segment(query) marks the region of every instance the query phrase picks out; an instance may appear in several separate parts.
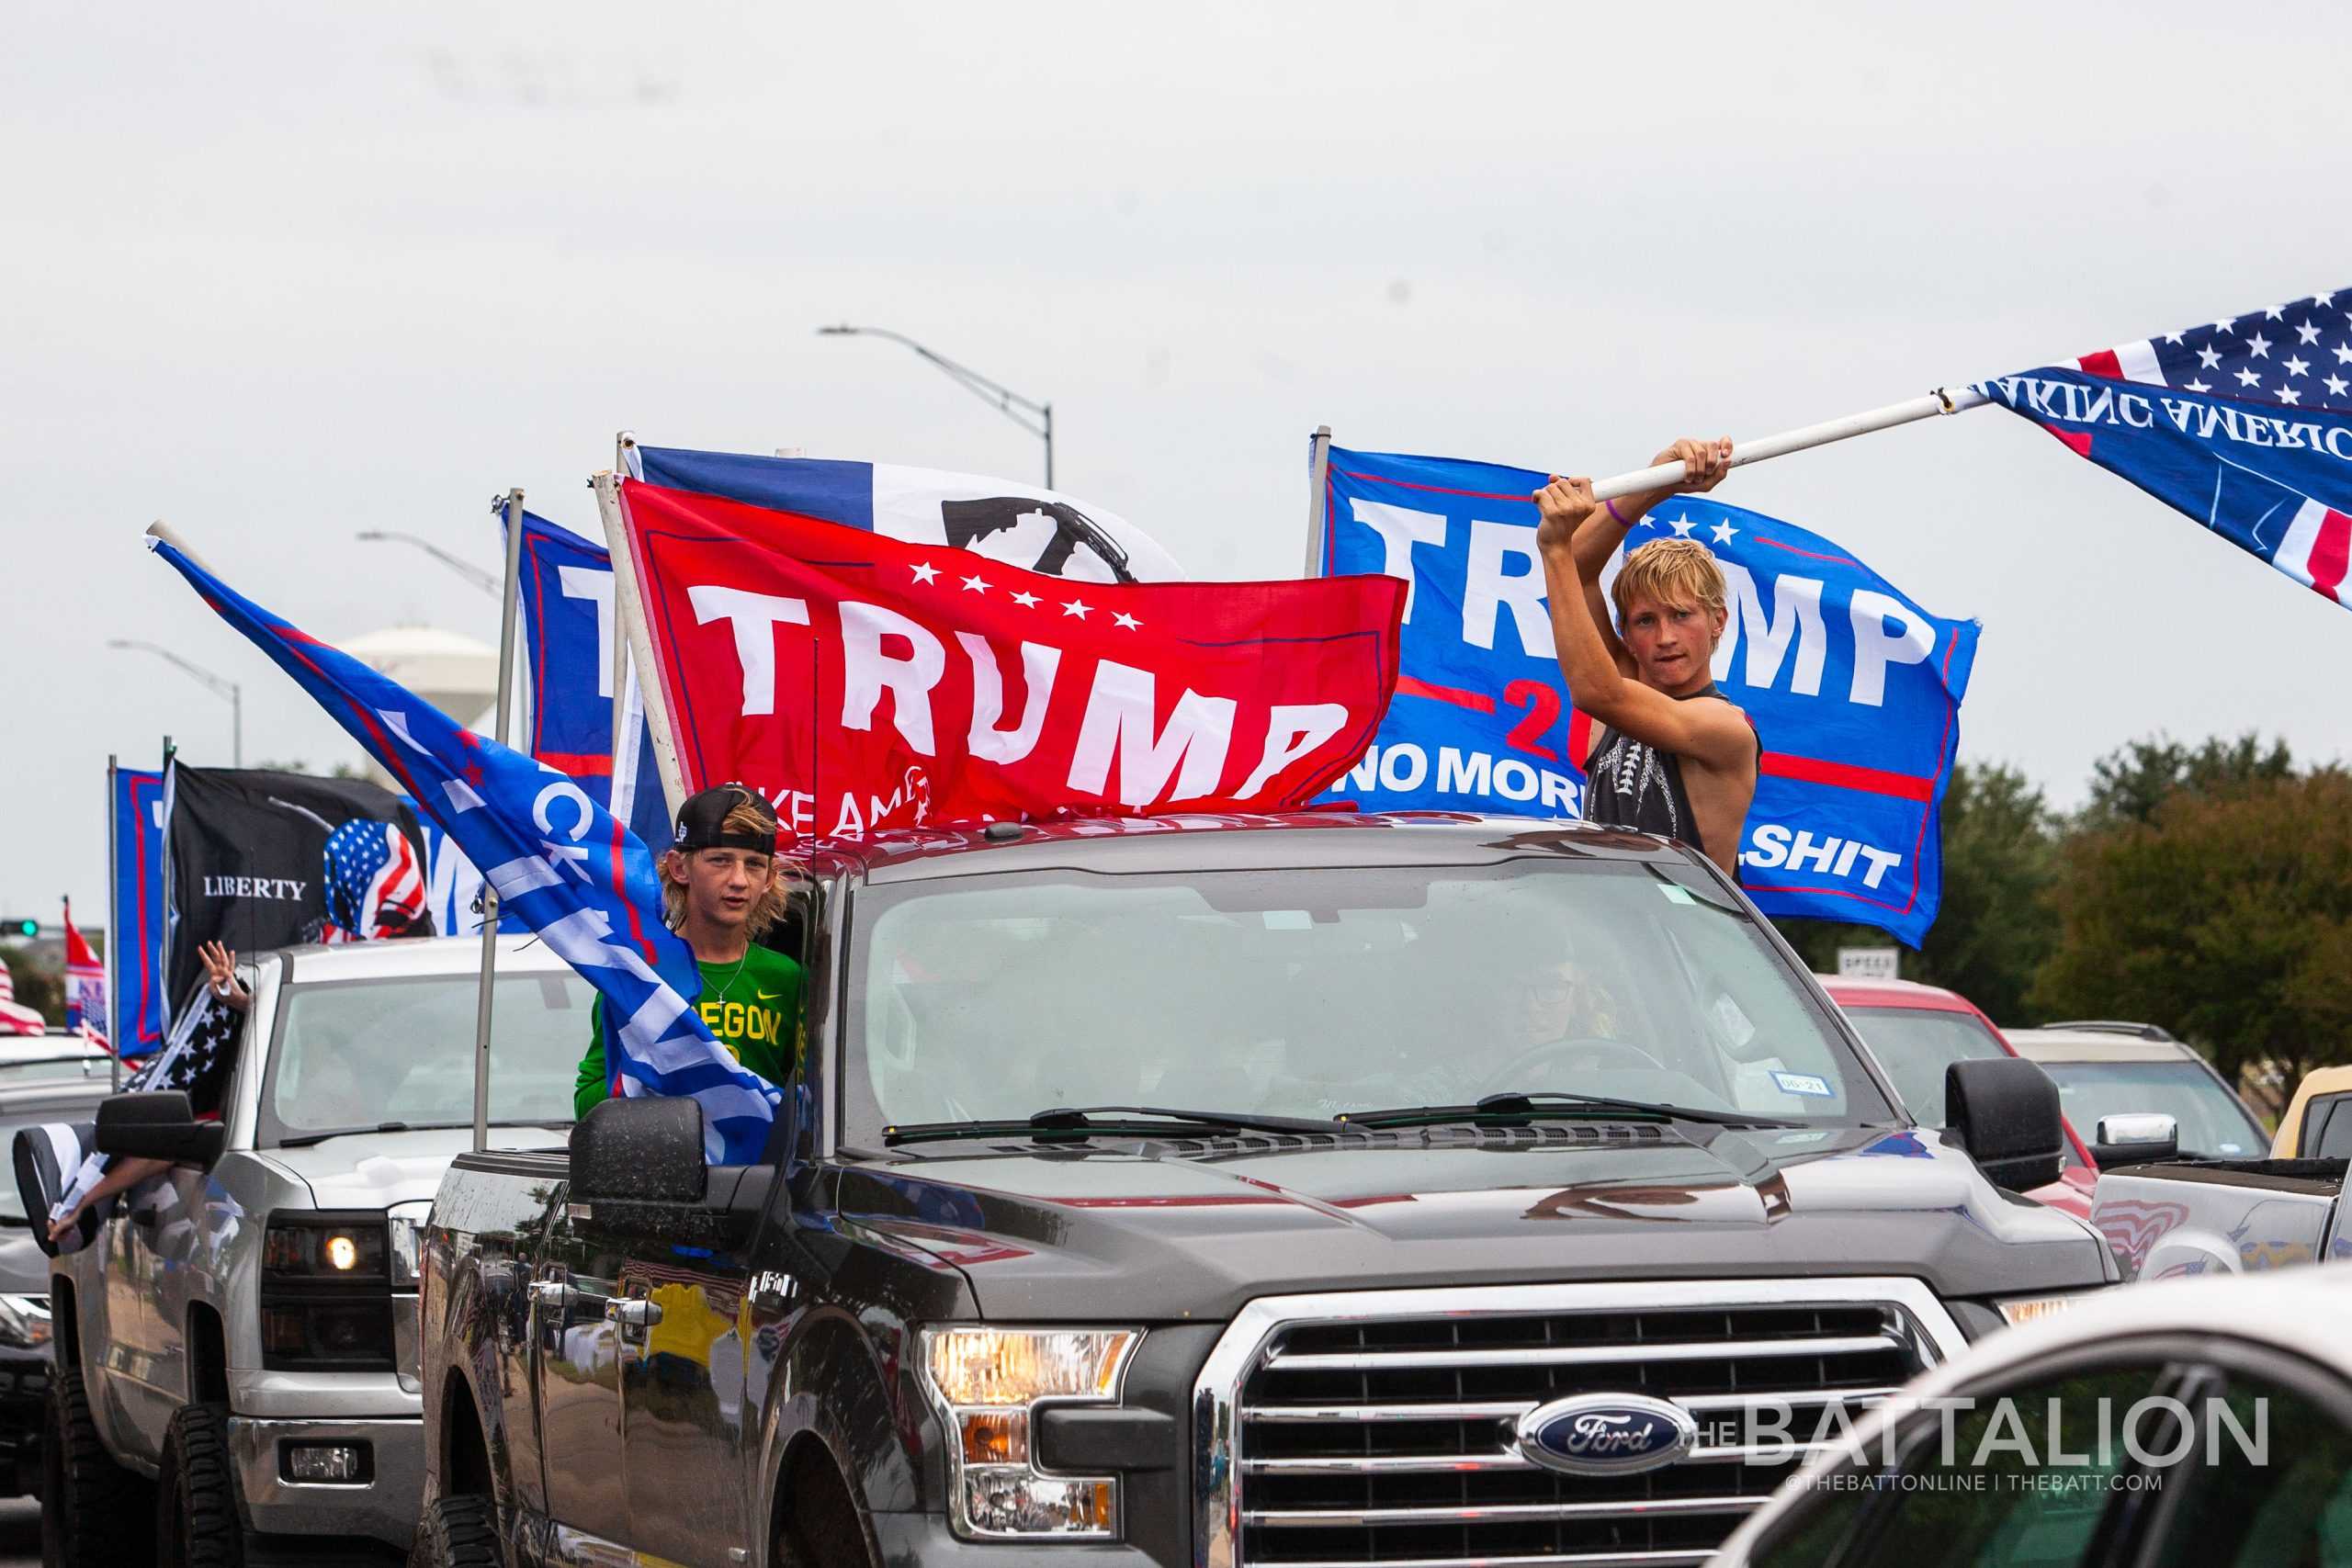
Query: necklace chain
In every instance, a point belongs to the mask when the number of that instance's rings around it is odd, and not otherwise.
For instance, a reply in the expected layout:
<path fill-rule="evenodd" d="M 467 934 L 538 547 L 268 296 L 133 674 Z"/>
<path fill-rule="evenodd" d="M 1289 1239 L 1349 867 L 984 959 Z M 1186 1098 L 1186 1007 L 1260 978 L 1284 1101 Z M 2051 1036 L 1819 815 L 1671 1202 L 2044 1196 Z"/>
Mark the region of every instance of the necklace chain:
<path fill-rule="evenodd" d="M 719 990 L 718 999 L 723 1003 L 730 998 L 733 985 L 739 981 L 748 963 L 750 949 L 748 946 L 727 982 Z"/>

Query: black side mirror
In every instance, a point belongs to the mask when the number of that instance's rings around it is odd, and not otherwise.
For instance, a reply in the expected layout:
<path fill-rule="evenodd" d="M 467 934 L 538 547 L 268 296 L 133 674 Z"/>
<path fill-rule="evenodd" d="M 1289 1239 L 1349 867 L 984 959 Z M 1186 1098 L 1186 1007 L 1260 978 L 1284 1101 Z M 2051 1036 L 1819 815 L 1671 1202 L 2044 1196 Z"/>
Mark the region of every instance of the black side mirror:
<path fill-rule="evenodd" d="M 571 1132 L 570 1201 L 573 1219 L 612 1234 L 690 1247 L 731 1248 L 745 1242 L 766 1210 L 775 1174 L 773 1166 L 709 1168 L 704 1163 L 702 1108 L 691 1099 L 649 1098 L 606 1100 L 592 1109 Z"/>
<path fill-rule="evenodd" d="M 2101 1169 L 2173 1160 L 2178 1157 L 2177 1118 L 2164 1113 L 2132 1113 L 2102 1117 L 2096 1125 L 2096 1139 L 2091 1148 L 2092 1159 Z"/>
<path fill-rule="evenodd" d="M 2007 1190 L 2021 1192 L 2056 1181 L 2062 1169 L 2064 1135 L 2059 1092 L 2053 1080 L 2037 1064 L 2019 1058 L 2004 1056 L 1954 1062 L 1946 1070 L 1947 1135 L 1967 1152 L 1991 1181 Z"/>
<path fill-rule="evenodd" d="M 600 1206 L 609 1203 L 700 1203 L 706 1186 L 701 1106 L 685 1098 L 614 1098 L 594 1106 L 570 1134 L 571 1201 Z"/>
<path fill-rule="evenodd" d="M 154 1159 L 209 1168 L 217 1160 L 224 1146 L 226 1128 L 222 1123 L 196 1121 L 187 1093 L 175 1089 L 117 1094 L 98 1102 L 93 1141 L 96 1151 L 106 1155 Z"/>

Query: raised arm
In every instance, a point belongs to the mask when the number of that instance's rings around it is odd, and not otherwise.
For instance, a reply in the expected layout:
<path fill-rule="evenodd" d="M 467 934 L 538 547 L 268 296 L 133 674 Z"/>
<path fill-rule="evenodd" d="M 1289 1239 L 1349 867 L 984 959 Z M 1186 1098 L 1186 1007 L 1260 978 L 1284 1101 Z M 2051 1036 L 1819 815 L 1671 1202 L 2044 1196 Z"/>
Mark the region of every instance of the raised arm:
<path fill-rule="evenodd" d="M 1736 767 L 1745 761 L 1751 743 L 1745 720 L 1727 705 L 1682 703 L 1638 681 L 1632 671 L 1633 660 L 1609 630 L 1608 612 L 1599 592 L 1598 576 L 1626 528 L 1592 497 L 1590 480 L 1555 479 L 1534 497 L 1543 519 L 1539 532 L 1555 643 L 1572 700 L 1579 709 L 1643 742 L 1699 759 L 1711 766 Z M 1675 492 L 1702 492 L 1720 481 L 1730 444 L 1682 441 L 1657 460 L 1682 460 L 1691 475 L 1680 487 L 1632 498 L 1645 512 Z M 1622 502 L 1619 510 L 1628 521 L 1636 515 Z M 1609 520 L 1606 527 L 1595 526 L 1595 514 Z"/>
<path fill-rule="evenodd" d="M 1627 679 L 1638 672 L 1616 631 L 1600 581 L 1630 529 L 1653 508 L 1679 491 L 1673 486 L 1593 504 L 1573 529 L 1569 547 L 1589 614 L 1615 668 Z M 1729 456 L 1730 439 L 1709 442 L 1685 438 L 1656 456 L 1653 465 L 1682 460 L 1695 479 L 1684 488 L 1695 491 L 1712 488 L 1720 479 L 1722 459 Z"/>

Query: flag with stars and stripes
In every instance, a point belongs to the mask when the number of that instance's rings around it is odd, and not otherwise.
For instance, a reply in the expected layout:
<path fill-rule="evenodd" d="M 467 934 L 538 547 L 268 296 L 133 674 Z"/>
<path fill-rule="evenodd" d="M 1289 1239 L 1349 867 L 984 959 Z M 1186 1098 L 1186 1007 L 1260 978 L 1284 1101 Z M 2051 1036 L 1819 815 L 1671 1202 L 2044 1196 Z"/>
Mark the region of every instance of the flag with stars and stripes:
<path fill-rule="evenodd" d="M 1094 582 L 1043 573 L 944 544 L 907 540 L 788 512 L 625 479 L 619 498 L 661 691 L 687 791 L 737 780 L 764 794 L 796 832 L 858 836 L 881 828 L 1166 810 L 1289 811 L 1329 784 L 1373 739 L 1394 682 L 1402 585 L 1380 576 L 1267 582 Z"/>
<path fill-rule="evenodd" d="M 779 1088 L 740 1066 L 689 1005 L 700 991 L 699 973 L 687 943 L 665 926 L 653 863 L 647 848 L 562 773 L 470 731 L 387 677 L 244 599 L 166 541 L 152 537 L 149 545 L 192 584 L 208 604 L 276 661 L 389 772 L 424 814 L 451 837 L 497 890 L 503 913 L 523 921 L 598 990 L 608 1017 L 627 1021 L 606 1037 L 624 1095 L 691 1097 L 702 1107 L 706 1157 L 713 1164 L 748 1164 L 762 1159 L 780 1100 Z"/>
<path fill-rule="evenodd" d="M 1989 399 L 2041 425 L 2075 453 L 2128 479 L 2332 602 L 2352 609 L 2352 290 L 2321 295 L 2082 355 L 2071 366 L 2043 367 L 1982 384 Z"/>

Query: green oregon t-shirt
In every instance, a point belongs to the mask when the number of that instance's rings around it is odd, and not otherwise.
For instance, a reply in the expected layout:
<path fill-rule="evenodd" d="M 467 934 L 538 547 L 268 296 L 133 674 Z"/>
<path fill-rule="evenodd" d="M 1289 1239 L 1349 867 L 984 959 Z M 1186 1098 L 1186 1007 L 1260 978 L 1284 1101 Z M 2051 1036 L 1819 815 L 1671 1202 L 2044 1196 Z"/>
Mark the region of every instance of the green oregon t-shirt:
<path fill-rule="evenodd" d="M 802 968 L 795 960 L 772 949 L 752 945 L 740 968 L 735 963 L 699 963 L 703 984 L 695 1008 L 707 1027 L 747 1068 L 782 1087 L 797 1066 L 800 1054 Z M 575 1115 L 582 1116 L 613 1092 L 605 1057 L 600 998 L 591 1008 L 591 1042 L 580 1067 L 575 1085 Z"/>

